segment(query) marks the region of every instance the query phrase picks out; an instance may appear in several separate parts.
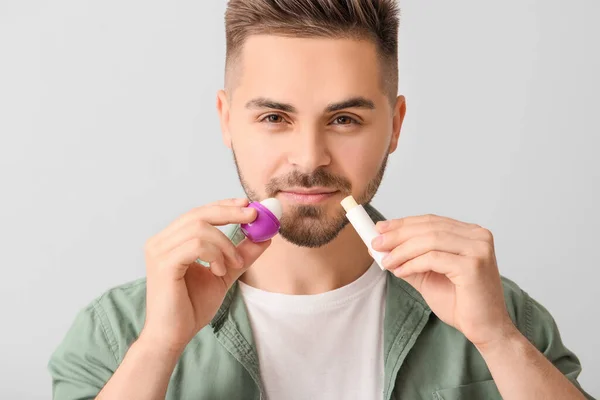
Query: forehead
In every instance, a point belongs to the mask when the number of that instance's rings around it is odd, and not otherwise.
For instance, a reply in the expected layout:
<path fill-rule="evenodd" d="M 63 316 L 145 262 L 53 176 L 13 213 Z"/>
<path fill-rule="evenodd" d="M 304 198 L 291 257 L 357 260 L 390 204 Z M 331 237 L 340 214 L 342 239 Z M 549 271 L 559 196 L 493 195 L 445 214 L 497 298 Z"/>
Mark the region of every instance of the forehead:
<path fill-rule="evenodd" d="M 248 38 L 242 49 L 238 62 L 239 74 L 235 90 L 235 97 L 243 100 L 259 96 L 271 98 L 296 104 L 300 109 L 311 104 L 316 106 L 352 97 L 363 96 L 378 101 L 385 98 L 381 85 L 382 80 L 376 48 L 372 42 L 364 40 L 321 38 L 294 38 L 270 35 L 253 35 Z"/>

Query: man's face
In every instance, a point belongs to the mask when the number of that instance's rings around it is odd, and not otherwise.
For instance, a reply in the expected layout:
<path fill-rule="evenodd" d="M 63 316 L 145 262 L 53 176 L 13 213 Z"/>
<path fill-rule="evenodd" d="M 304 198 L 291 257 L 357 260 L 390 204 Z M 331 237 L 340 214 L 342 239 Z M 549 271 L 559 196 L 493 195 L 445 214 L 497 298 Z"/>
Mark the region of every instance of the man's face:
<path fill-rule="evenodd" d="M 395 150 L 404 112 L 403 97 L 393 108 L 381 86 L 381 74 L 375 46 L 369 42 L 342 39 L 292 38 L 256 34 L 247 39 L 238 62 L 233 93 L 220 92 L 217 101 L 225 143 L 232 149 L 241 184 L 250 200 L 259 201 L 269 197 L 278 197 L 283 207 L 280 235 L 294 244 L 307 247 L 319 247 L 333 240 L 347 223 L 340 200 L 352 194 L 359 203 L 367 203 L 373 198 L 382 179 L 388 155 Z"/>

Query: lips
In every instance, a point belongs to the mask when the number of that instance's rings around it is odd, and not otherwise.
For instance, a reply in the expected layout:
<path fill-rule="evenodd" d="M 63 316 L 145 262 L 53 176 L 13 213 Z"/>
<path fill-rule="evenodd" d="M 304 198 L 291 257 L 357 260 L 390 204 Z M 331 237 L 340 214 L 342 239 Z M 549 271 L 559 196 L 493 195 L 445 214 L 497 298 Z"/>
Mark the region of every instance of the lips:
<path fill-rule="evenodd" d="M 326 200 L 330 198 L 339 191 L 333 191 L 330 189 L 313 189 L 309 190 L 297 189 L 289 189 L 291 190 L 280 191 L 281 195 L 287 200 L 293 202 L 307 204 L 313 204 L 321 202 Z"/>
<path fill-rule="evenodd" d="M 290 189 L 283 190 L 281 191 L 287 193 L 291 193 L 303 195 L 329 194 L 337 192 L 337 190 L 328 188 L 312 188 L 308 189 L 304 188 L 288 188 Z"/>

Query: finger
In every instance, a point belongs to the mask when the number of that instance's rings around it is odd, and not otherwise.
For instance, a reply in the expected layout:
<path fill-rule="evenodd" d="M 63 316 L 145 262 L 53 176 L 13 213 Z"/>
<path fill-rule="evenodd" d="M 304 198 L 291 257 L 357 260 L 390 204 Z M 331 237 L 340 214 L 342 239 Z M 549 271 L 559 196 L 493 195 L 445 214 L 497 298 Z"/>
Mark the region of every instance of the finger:
<path fill-rule="evenodd" d="M 202 213 L 202 210 L 206 208 L 219 207 L 245 207 L 249 204 L 249 200 L 245 198 L 232 198 L 230 199 L 220 200 L 197 207 L 192 209 L 175 220 L 170 226 L 176 226 L 180 223 L 185 223 L 189 219 L 188 217 L 194 218 L 197 214 Z"/>
<path fill-rule="evenodd" d="M 233 223 L 240 224 L 253 222 L 256 218 L 256 209 L 244 206 L 222 205 L 208 205 L 195 209 L 178 218 L 160 233 L 156 237 L 155 242 L 159 242 L 183 226 L 192 221 L 204 221 L 216 226 L 221 225 L 225 225 Z"/>
<path fill-rule="evenodd" d="M 182 244 L 166 254 L 154 264 L 159 271 L 168 275 L 172 275 L 175 279 L 183 279 L 188 268 L 195 260 L 199 258 L 209 263 L 216 263 L 217 267 L 217 271 L 219 271 L 219 264 L 223 265 L 224 263 L 222 254 L 218 247 L 209 242 L 196 239 L 192 239 Z"/>
<path fill-rule="evenodd" d="M 205 204 L 208 206 L 218 205 L 225 206 L 246 206 L 249 202 L 250 201 L 246 198 L 241 197 L 243 198 L 232 198 L 219 200 L 209 203 Z"/>
<path fill-rule="evenodd" d="M 235 246 L 224 233 L 217 228 L 203 221 L 191 221 L 156 245 L 156 253 L 159 254 L 167 253 L 181 244 L 196 238 L 207 241 L 218 247 L 223 254 L 225 258 L 226 265 L 235 268 L 242 268 L 243 262 Z"/>
<path fill-rule="evenodd" d="M 251 267 L 254 262 L 258 259 L 269 246 L 271 244 L 271 240 L 258 243 L 254 243 L 248 239 L 244 239 L 237 247 L 239 253 L 242 257 L 244 261 L 244 266 L 240 269 L 228 269 L 226 274 L 223 278 L 228 287 L 231 287 L 236 280 L 249 268 Z"/>
<path fill-rule="evenodd" d="M 431 222 L 442 221 L 449 223 L 455 224 L 466 227 L 474 227 L 475 225 L 467 223 L 446 217 L 432 214 L 426 214 L 428 215 L 412 216 L 408 217 L 377 222 L 376 225 L 378 232 L 383 233 L 411 225 L 415 224 Z"/>
<path fill-rule="evenodd" d="M 476 253 L 479 242 L 475 241 L 453 234 L 445 232 L 435 232 L 427 235 L 414 237 L 393 249 L 383 260 L 384 268 L 389 269 L 394 269 L 402 265 L 408 261 L 431 251 L 437 251 L 450 253 L 458 255 L 468 256 Z"/>
<path fill-rule="evenodd" d="M 229 198 L 231 199 L 218 200 L 193 209 L 182 215 L 173 221 L 166 229 L 178 229 L 182 225 L 186 223 L 191 219 L 195 219 L 197 214 L 201 213 L 204 208 L 209 207 L 221 206 L 222 207 L 245 207 L 249 204 L 249 200 L 245 198 Z"/>
<path fill-rule="evenodd" d="M 431 234 L 435 232 L 444 232 L 464 237 L 466 239 L 481 240 L 485 239 L 484 235 L 477 229 L 458 224 L 450 223 L 442 219 L 428 222 L 422 222 L 406 225 L 400 228 L 394 229 L 381 234 L 377 237 L 373 239 L 372 245 L 375 251 L 389 251 L 393 249 L 411 238 L 424 235 Z"/>
<path fill-rule="evenodd" d="M 464 263 L 465 257 L 445 252 L 437 251 L 431 251 L 405 262 L 402 266 L 396 268 L 392 271 L 394 275 L 401 278 L 405 278 L 412 275 L 422 273 L 433 271 L 439 274 L 445 275 L 449 278 L 453 278 L 461 268 L 456 266 Z"/>
<path fill-rule="evenodd" d="M 212 273 L 217 276 L 221 277 L 226 275 L 227 271 L 227 269 L 223 261 L 219 261 L 215 260 L 215 261 L 210 262 L 209 268 Z"/>

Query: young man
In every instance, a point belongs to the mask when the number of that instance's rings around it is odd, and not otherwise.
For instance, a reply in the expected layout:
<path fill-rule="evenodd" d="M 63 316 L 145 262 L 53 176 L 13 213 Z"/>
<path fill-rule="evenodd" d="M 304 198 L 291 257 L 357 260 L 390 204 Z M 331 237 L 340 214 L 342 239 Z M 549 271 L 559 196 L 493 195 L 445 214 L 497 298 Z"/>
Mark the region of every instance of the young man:
<path fill-rule="evenodd" d="M 547 310 L 497 271 L 491 232 L 478 226 L 435 215 L 389 220 L 368 205 L 381 236 L 374 241 L 374 249 L 391 252 L 381 271 L 346 218 L 339 201 L 350 194 L 367 206 L 383 179 L 387 157 L 396 149 L 406 108 L 403 96 L 397 96 L 397 11 L 393 0 L 230 0 L 226 14 L 227 61 L 225 90 L 218 93 L 217 104 L 224 142 L 233 152 L 240 180 L 248 199 L 225 200 L 189 211 L 146 243 L 147 278 L 111 289 L 83 309 L 49 362 L 55 399 L 422 399 L 495 399 L 591 399 L 576 383 L 581 368 L 577 357 L 562 344 L 556 325 Z M 256 244 L 246 240 L 236 248 L 216 226 L 249 222 L 256 218 L 255 210 L 245 208 L 249 200 L 259 200 L 276 196 L 284 205 L 280 234 L 267 243 Z M 194 262 L 197 258 L 210 262 L 210 269 Z"/>

